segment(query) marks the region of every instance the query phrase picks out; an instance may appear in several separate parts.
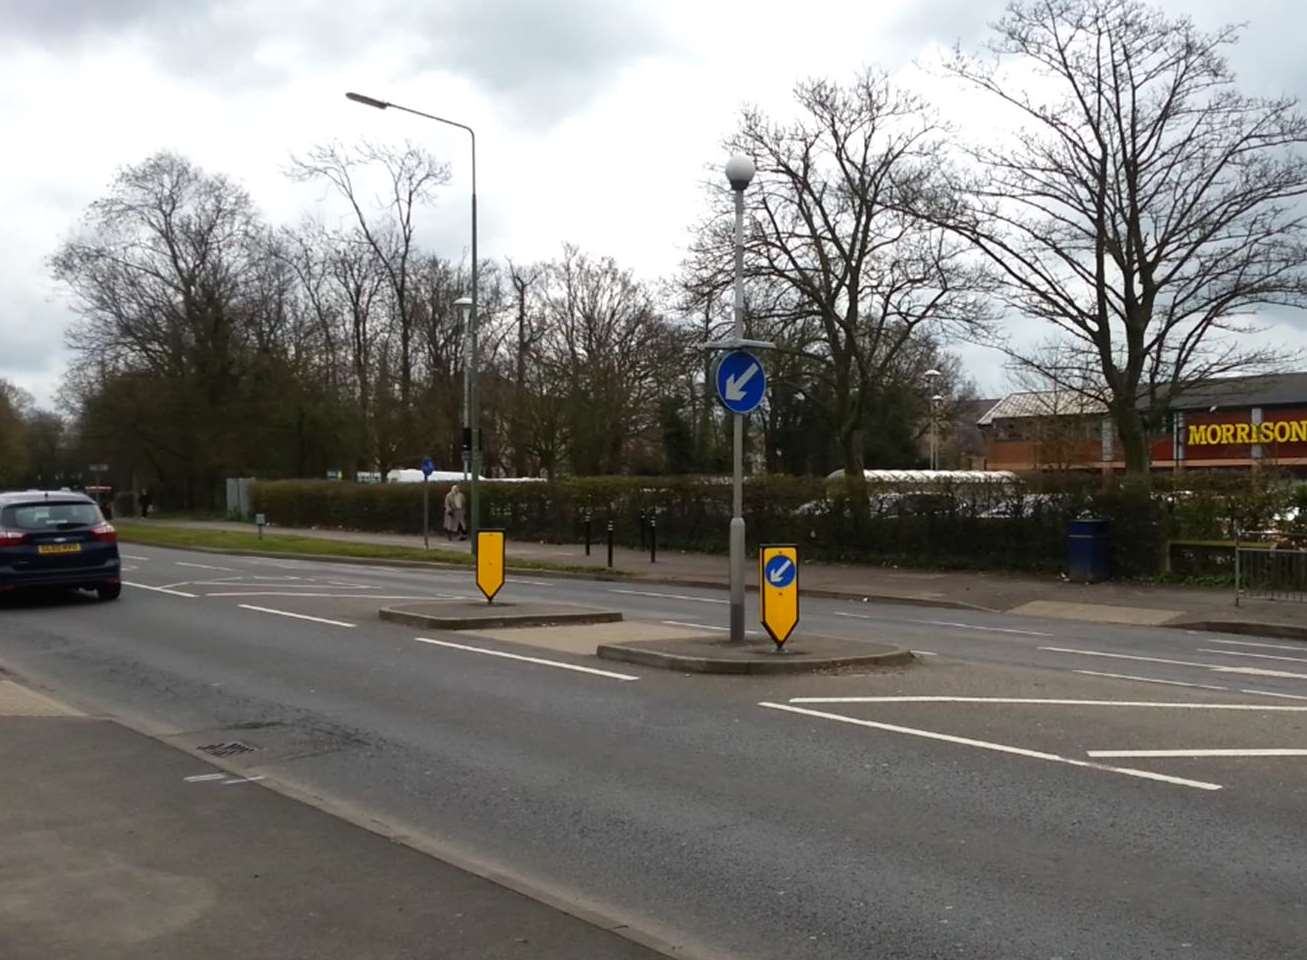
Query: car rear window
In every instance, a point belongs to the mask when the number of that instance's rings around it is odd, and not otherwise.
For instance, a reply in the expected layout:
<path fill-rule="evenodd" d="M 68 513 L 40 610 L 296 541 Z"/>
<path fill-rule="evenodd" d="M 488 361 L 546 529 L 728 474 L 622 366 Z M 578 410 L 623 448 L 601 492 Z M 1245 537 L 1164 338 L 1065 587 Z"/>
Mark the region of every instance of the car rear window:
<path fill-rule="evenodd" d="M 72 502 L 42 502 L 8 506 L 0 510 L 0 528 L 32 532 L 75 529 L 92 526 L 102 522 L 102 516 L 95 504 Z"/>

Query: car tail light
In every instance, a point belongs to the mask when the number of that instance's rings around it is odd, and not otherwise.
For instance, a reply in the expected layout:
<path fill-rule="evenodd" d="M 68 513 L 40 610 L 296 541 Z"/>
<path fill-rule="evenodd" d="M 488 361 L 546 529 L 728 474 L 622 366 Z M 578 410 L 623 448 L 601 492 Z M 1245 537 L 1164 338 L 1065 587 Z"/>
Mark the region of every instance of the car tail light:
<path fill-rule="evenodd" d="M 116 530 L 109 522 L 103 522 L 92 528 L 91 532 L 96 541 L 107 543 L 116 543 L 118 538 Z"/>
<path fill-rule="evenodd" d="M 26 533 L 19 531 L 0 529 L 0 547 L 9 546 L 14 546 L 28 542 L 28 536 Z"/>

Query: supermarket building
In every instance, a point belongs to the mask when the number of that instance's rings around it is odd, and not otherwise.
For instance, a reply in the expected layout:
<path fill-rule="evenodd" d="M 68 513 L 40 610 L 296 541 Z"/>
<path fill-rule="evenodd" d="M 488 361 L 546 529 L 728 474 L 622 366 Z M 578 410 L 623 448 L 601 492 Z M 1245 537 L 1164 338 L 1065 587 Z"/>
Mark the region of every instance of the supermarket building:
<path fill-rule="evenodd" d="M 1307 474 L 1307 372 L 1212 379 L 1193 387 L 1167 411 L 1164 430 L 1149 439 L 1153 470 L 1204 469 L 1253 469 L 1266 464 Z M 982 469 L 1022 471 L 1062 469 L 1110 472 L 1124 469 L 1120 444 L 1103 404 L 1063 391 L 1013 393 L 992 403 L 976 422 L 982 436 L 983 462 L 971 464 Z"/>

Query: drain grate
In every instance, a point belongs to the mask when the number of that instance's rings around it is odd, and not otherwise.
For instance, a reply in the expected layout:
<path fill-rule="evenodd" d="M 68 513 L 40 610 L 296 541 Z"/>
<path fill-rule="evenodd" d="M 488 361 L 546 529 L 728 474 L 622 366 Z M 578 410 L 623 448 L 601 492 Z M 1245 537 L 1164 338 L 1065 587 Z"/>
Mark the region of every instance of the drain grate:
<path fill-rule="evenodd" d="M 226 741 L 217 743 L 199 746 L 200 751 L 215 757 L 226 757 L 255 751 L 257 748 L 241 741 Z"/>

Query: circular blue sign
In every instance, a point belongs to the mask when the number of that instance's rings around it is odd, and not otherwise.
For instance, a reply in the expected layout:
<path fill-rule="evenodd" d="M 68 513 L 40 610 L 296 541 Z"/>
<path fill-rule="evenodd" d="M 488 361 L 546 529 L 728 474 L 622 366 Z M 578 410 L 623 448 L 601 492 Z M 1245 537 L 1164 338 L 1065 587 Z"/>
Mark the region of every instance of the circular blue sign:
<path fill-rule="evenodd" d="M 424 477 L 429 477 L 434 472 L 435 468 L 432 460 L 429 456 L 423 459 L 420 467 Z"/>
<path fill-rule="evenodd" d="M 766 390 L 766 376 L 762 364 L 752 353 L 742 350 L 735 350 L 725 355 L 718 365 L 716 375 L 716 390 L 721 403 L 732 413 L 747 414 L 757 408 L 763 400 Z"/>
<path fill-rule="evenodd" d="M 784 588 L 789 586 L 794 580 L 797 573 L 797 568 L 793 560 L 786 556 L 774 556 L 765 566 L 764 575 L 769 586 L 776 588 Z"/>

